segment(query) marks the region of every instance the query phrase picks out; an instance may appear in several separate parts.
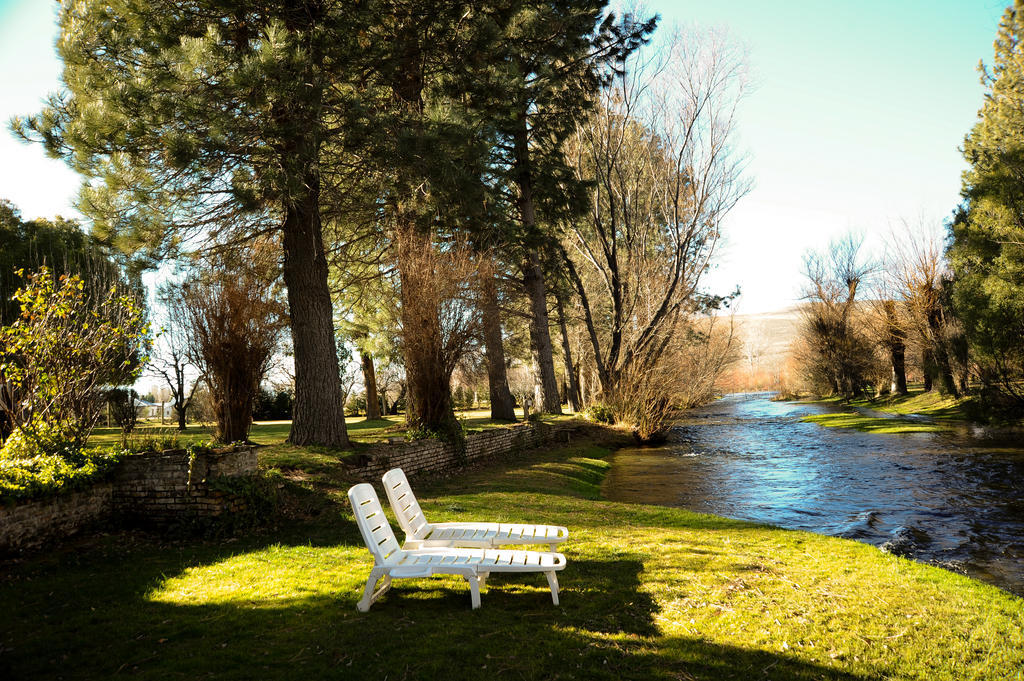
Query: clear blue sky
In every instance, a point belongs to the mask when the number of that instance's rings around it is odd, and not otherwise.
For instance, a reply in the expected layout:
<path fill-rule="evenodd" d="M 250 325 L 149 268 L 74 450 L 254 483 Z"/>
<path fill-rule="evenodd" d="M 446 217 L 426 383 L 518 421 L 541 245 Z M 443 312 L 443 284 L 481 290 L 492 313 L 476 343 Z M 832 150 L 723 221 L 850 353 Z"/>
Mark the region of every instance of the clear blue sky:
<path fill-rule="evenodd" d="M 863 0 L 857 3 L 828 0 L 662 0 L 648 6 L 665 21 L 722 28 L 747 49 L 754 88 L 741 107 L 739 144 L 750 156 L 748 171 L 756 186 L 724 223 L 727 242 L 710 283 L 720 292 L 742 286 L 741 312 L 767 311 L 792 305 L 799 293 L 801 254 L 850 229 L 861 231 L 876 249 L 892 223 L 924 221 L 936 230 L 957 203 L 963 162 L 958 149 L 983 99 L 976 68 L 979 59 L 990 61 L 996 28 L 1006 3 L 989 0 Z M 56 3 L 49 0 L 0 0 L 0 119 L 37 110 L 42 97 L 57 86 L 60 66 L 54 54 Z M 79 180 L 65 167 L 2 133 L 0 137 L 0 197 L 14 201 L 27 217 L 75 214 L 71 206 Z"/>

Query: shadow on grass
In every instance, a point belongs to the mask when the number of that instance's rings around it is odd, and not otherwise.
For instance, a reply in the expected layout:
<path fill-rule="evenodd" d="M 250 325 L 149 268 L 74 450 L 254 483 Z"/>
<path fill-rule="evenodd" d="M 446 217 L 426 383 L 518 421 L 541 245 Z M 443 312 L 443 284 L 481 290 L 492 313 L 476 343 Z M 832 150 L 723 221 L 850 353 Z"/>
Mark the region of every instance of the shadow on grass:
<path fill-rule="evenodd" d="M 255 597 L 241 584 L 227 595 L 231 602 L 203 602 L 203 595 L 176 592 L 177 601 L 162 600 L 164 585 L 193 568 L 220 575 L 222 562 L 241 551 L 258 550 L 258 544 L 235 548 L 209 546 L 190 555 L 172 548 L 116 562 L 115 554 L 69 555 L 63 561 L 0 584 L 0 603 L 6 615 L 0 629 L 0 677 L 14 679 L 90 679 L 128 677 L 139 679 L 310 679 L 314 678 L 421 679 L 829 679 L 851 681 L 862 678 L 773 653 L 711 643 L 698 637 L 661 637 L 654 621 L 659 606 L 641 588 L 642 562 L 632 557 L 573 561 L 560 576 L 562 605 L 554 607 L 542 575 L 493 575 L 482 596 L 482 610 L 470 611 L 468 589 L 461 579 L 452 577 L 396 581 L 395 587 L 366 614 L 354 610 L 359 585 L 369 568 L 369 561 L 337 568 L 327 577 L 346 582 L 339 591 Z"/>
<path fill-rule="evenodd" d="M 659 607 L 645 584 L 643 554 L 606 541 L 614 527 L 626 533 L 645 523 L 701 529 L 749 528 L 748 524 L 707 516 L 681 516 L 673 510 L 589 501 L 587 517 L 600 519 L 585 524 L 571 490 L 592 488 L 606 465 L 592 447 L 573 450 L 575 470 L 561 458 L 529 455 L 510 464 L 465 473 L 458 482 L 436 481 L 422 485 L 427 495 L 449 486 L 455 495 L 426 505 L 429 513 L 491 520 L 497 510 L 529 521 L 566 523 L 586 539 L 560 576 L 562 605 L 554 607 L 542 575 L 492 575 L 482 596 L 482 610 L 470 611 L 468 586 L 455 576 L 401 581 L 366 614 L 354 608 L 372 563 L 351 518 L 322 488 L 308 491 L 323 507 L 315 518 L 228 543 L 166 543 L 155 537 L 125 533 L 38 557 L 0 572 L 0 679 L 101 679 L 127 677 L 142 679 L 440 679 L 829 679 L 851 681 L 862 678 L 780 654 L 713 643 L 702 637 L 662 636 L 658 627 Z M 722 548 L 691 544 L 686 570 L 703 570 L 706 556 Z"/>

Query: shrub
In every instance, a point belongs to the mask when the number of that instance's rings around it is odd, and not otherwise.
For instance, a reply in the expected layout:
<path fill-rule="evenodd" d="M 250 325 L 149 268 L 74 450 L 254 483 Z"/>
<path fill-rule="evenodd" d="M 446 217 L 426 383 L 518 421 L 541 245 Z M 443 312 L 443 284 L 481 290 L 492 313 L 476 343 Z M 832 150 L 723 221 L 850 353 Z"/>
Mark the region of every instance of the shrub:
<path fill-rule="evenodd" d="M 256 245 L 244 263 L 225 256 L 198 269 L 181 287 L 175 314 L 183 323 L 190 346 L 189 353 L 202 373 L 210 392 L 216 424 L 216 439 L 224 443 L 246 441 L 252 421 L 253 408 L 262 379 L 266 374 L 288 322 L 287 308 L 276 285 L 277 263 L 267 242 Z"/>
<path fill-rule="evenodd" d="M 27 282 L 15 295 L 22 312 L 13 324 L 0 328 L 0 372 L 7 393 L 0 403 L 12 425 L 20 429 L 25 437 L 35 438 L 43 423 L 58 424 L 63 436 L 83 447 L 100 415 L 105 395 L 104 386 L 132 383 L 137 376 L 149 344 L 145 310 L 137 294 L 113 287 L 104 293 L 89 295 L 82 277 L 65 275 L 56 280 L 46 267 L 26 276 Z M 50 448 L 41 440 L 41 449 Z"/>
<path fill-rule="evenodd" d="M 598 423 L 615 424 L 615 414 L 611 407 L 601 403 L 596 403 L 589 406 L 584 412 L 584 417 L 588 420 Z"/>
<path fill-rule="evenodd" d="M 51 438 L 50 445 L 62 447 L 56 452 L 45 452 L 40 449 L 38 441 L 24 437 L 19 431 L 14 431 L 0 450 L 0 502 L 10 503 L 16 500 L 43 497 L 85 487 L 103 478 L 127 452 L 117 448 L 100 448 L 78 449 L 66 445 L 58 445 L 59 440 Z"/>
<path fill-rule="evenodd" d="M 110 414 L 122 431 L 122 439 L 127 438 L 133 431 L 138 421 L 139 397 L 134 389 L 115 388 L 107 391 L 107 403 Z"/>
<path fill-rule="evenodd" d="M 37 419 L 32 423 L 14 429 L 10 435 L 0 448 L 0 460 L 27 460 L 43 455 L 73 457 L 79 448 L 75 444 L 73 424 L 59 423 L 49 423 Z"/>

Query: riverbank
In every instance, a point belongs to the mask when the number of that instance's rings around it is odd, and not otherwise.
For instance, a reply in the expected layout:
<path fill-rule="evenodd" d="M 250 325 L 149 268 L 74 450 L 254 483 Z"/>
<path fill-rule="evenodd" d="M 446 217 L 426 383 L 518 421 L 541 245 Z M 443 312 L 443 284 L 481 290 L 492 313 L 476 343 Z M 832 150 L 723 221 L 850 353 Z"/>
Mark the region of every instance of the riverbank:
<path fill-rule="evenodd" d="M 209 677 L 231 679 L 351 678 L 706 679 L 1011 679 L 1024 665 L 1024 601 L 998 589 L 946 571 L 887 555 L 861 543 L 749 524 L 677 509 L 603 501 L 599 491 L 616 441 L 580 443 L 477 468 L 449 478 L 415 482 L 426 514 L 435 520 L 518 519 L 569 526 L 561 607 L 552 607 L 543 577 L 491 578 L 480 611 L 470 611 L 466 584 L 455 578 L 403 580 L 365 615 L 354 608 L 371 563 L 344 502 L 346 472 L 323 455 L 289 455 L 289 522 L 231 542 L 164 541 L 149 535 L 119 533 L 4 568 L 0 584 L 0 669 L 9 678 L 108 678 L 120 673 L 150 679 Z"/>
<path fill-rule="evenodd" d="M 942 394 L 935 390 L 926 392 L 920 389 L 914 389 L 907 395 L 889 395 L 877 398 L 863 398 L 847 401 L 837 397 L 800 400 L 813 403 L 832 405 L 843 410 L 833 412 L 806 416 L 802 420 L 828 427 L 850 428 L 864 432 L 881 433 L 947 432 L 955 430 L 978 420 L 977 405 L 971 396 L 958 398 Z"/>

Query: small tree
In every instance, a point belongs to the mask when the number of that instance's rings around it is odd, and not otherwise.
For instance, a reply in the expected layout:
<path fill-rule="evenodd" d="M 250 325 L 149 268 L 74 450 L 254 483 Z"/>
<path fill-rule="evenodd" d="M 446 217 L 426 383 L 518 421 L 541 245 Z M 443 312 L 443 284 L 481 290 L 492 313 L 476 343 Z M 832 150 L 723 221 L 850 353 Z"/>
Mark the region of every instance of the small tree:
<path fill-rule="evenodd" d="M 942 245 L 937 237 L 922 230 L 914 231 L 907 224 L 905 237 L 901 239 L 894 235 L 889 246 L 890 255 L 886 268 L 890 286 L 902 300 L 906 313 L 908 335 L 920 349 L 926 389 L 931 389 L 934 380 L 938 379 L 940 392 L 958 396 L 959 392 L 954 375 L 956 354 L 954 347 L 959 330 L 949 304 L 949 275 Z"/>
<path fill-rule="evenodd" d="M 857 313 L 857 296 L 872 271 L 872 266 L 864 262 L 860 256 L 861 240 L 851 237 L 831 243 L 827 253 L 809 252 L 805 257 L 806 286 L 804 296 L 807 303 L 802 309 L 802 349 L 799 354 L 803 368 L 813 388 L 821 394 L 832 394 L 851 397 L 863 391 L 876 360 L 873 350 L 864 334 Z"/>
<path fill-rule="evenodd" d="M 457 438 L 461 437 L 461 428 L 453 412 L 450 386 L 452 374 L 460 359 L 478 338 L 478 320 L 470 303 L 476 266 L 468 248 L 459 242 L 438 246 L 427 236 L 413 235 L 398 239 L 396 247 L 403 264 L 401 306 L 402 346 L 409 385 L 407 419 L 411 426 Z"/>
<path fill-rule="evenodd" d="M 257 252 L 256 257 L 257 265 L 249 269 L 239 267 L 235 262 L 232 267 L 208 268 L 193 276 L 182 285 L 181 304 L 190 345 L 190 353 L 200 367 L 212 397 L 217 439 L 226 443 L 246 441 L 252 421 L 252 412 L 260 384 L 279 345 L 287 320 L 284 304 L 275 296 L 267 261 Z"/>
<path fill-rule="evenodd" d="M 138 420 L 139 396 L 135 389 L 115 388 L 107 391 L 107 407 L 111 416 L 120 428 L 122 432 L 122 439 L 126 440 L 137 424 Z"/>
<path fill-rule="evenodd" d="M 189 342 L 185 332 L 187 317 L 182 301 L 175 293 L 173 287 L 163 287 L 161 296 L 167 311 L 167 328 L 161 333 L 150 366 L 150 371 L 163 380 L 170 392 L 177 420 L 178 431 L 185 431 L 187 427 L 187 416 L 190 405 L 204 377 L 194 369 L 196 363 L 189 354 Z"/>
<path fill-rule="evenodd" d="M 0 328 L 0 382 L 6 384 L 5 398 L 0 403 L 13 425 L 41 444 L 44 430 L 51 435 L 57 430 L 60 439 L 77 448 L 84 445 L 102 412 L 106 386 L 129 384 L 136 378 L 150 345 L 144 309 L 138 298 L 115 287 L 90 299 L 80 276 L 63 276 L 55 280 L 47 267 L 26 277 L 26 284 L 14 296 L 21 306 L 21 315 L 12 325 Z"/>

